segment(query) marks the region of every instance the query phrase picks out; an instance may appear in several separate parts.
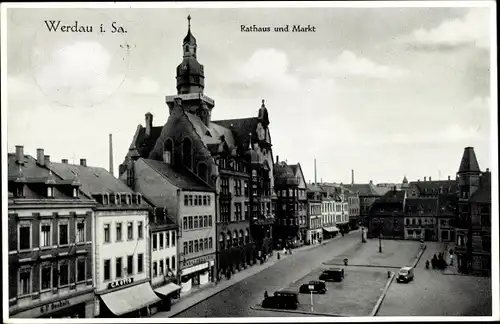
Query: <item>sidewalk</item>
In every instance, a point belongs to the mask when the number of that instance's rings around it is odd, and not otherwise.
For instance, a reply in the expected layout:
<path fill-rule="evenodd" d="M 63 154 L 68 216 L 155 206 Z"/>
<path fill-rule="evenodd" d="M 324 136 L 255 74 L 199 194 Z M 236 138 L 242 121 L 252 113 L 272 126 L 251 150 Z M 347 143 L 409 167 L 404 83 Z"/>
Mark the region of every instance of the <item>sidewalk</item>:
<path fill-rule="evenodd" d="M 292 254 L 283 255 L 282 250 L 280 251 L 275 250 L 272 257 L 269 257 L 268 261 L 263 264 L 257 263 L 249 268 L 233 274 L 230 279 L 224 279 L 215 284 L 216 283 L 211 283 L 199 288 L 194 288 L 189 292 L 181 293 L 181 298 L 171 306 L 171 310 L 167 312 L 159 312 L 151 316 L 153 318 L 164 318 L 174 316 L 192 307 L 201 302 L 241 281 L 258 273 L 272 266 L 282 260 L 291 257 L 294 253 L 298 253 L 322 246 L 342 237 L 341 234 L 333 238 L 323 241 L 321 244 L 305 246 L 292 250 Z M 358 229 L 347 234 L 357 233 Z M 280 254 L 280 260 L 277 259 L 278 251 Z"/>

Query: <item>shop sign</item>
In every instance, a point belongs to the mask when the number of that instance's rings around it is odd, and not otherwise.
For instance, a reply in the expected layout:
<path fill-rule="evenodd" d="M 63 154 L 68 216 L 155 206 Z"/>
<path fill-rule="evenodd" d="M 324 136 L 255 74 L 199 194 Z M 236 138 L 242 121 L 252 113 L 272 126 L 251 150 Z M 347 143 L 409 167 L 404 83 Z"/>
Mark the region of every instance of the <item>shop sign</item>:
<path fill-rule="evenodd" d="M 209 262 L 210 261 L 214 260 L 214 256 L 212 255 L 205 255 L 207 256 L 202 256 L 194 259 L 188 260 L 184 260 L 183 264 L 183 268 L 186 268 Z"/>
<path fill-rule="evenodd" d="M 121 280 L 112 282 L 108 284 L 108 289 L 116 288 L 119 287 L 131 284 L 134 282 L 134 278 L 127 278 Z"/>
<path fill-rule="evenodd" d="M 42 314 L 46 313 L 50 311 L 55 311 L 59 309 L 70 305 L 70 301 L 68 300 L 63 300 L 44 305 L 40 307 L 40 310 Z"/>

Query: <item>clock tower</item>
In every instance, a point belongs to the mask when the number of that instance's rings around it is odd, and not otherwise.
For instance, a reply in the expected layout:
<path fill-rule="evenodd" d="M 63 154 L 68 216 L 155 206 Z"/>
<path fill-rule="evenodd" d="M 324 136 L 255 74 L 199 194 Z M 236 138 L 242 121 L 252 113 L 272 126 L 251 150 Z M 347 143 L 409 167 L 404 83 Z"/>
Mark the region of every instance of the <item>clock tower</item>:
<path fill-rule="evenodd" d="M 177 66 L 176 73 L 177 95 L 169 96 L 166 97 L 166 102 L 169 107 L 169 112 L 172 113 L 175 98 L 180 98 L 182 101 L 182 106 L 185 111 L 196 115 L 208 126 L 211 116 L 211 111 L 215 105 L 214 100 L 204 95 L 204 66 L 197 61 L 197 44 L 196 39 L 191 32 L 191 15 L 188 16 L 188 30 L 187 34 L 183 40 L 182 48 L 183 52 L 183 61 Z"/>

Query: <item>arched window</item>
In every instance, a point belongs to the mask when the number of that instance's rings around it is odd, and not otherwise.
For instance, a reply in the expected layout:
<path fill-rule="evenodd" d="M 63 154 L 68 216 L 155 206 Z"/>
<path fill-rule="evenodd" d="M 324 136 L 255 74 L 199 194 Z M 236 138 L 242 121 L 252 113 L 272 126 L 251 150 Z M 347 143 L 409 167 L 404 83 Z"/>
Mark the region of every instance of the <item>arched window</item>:
<path fill-rule="evenodd" d="M 226 235 L 227 247 L 230 248 L 231 246 L 231 233 L 229 232 L 228 231 Z"/>
<path fill-rule="evenodd" d="M 163 152 L 164 150 L 164 162 L 168 163 L 169 165 L 172 161 L 173 155 L 173 143 L 172 139 L 168 138 L 164 143 Z"/>
<path fill-rule="evenodd" d="M 244 244 L 243 237 L 243 230 L 240 230 L 239 235 L 239 244 L 242 245 Z"/>
<path fill-rule="evenodd" d="M 245 243 L 248 244 L 250 240 L 248 228 L 247 230 L 246 228 L 245 233 Z"/>
<path fill-rule="evenodd" d="M 183 165 L 188 168 L 191 169 L 192 169 L 192 144 L 190 139 L 185 137 L 182 143 L 182 151 Z"/>
<path fill-rule="evenodd" d="M 238 245 L 238 234 L 236 230 L 233 233 L 233 245 L 236 246 Z"/>
<path fill-rule="evenodd" d="M 222 232 L 219 236 L 219 242 L 221 251 L 222 249 L 223 251 L 225 247 L 224 240 L 224 235 Z"/>
<path fill-rule="evenodd" d="M 198 176 L 206 182 L 207 182 L 208 178 L 208 169 L 206 164 L 202 162 L 198 164 L 198 168 L 197 172 Z"/>

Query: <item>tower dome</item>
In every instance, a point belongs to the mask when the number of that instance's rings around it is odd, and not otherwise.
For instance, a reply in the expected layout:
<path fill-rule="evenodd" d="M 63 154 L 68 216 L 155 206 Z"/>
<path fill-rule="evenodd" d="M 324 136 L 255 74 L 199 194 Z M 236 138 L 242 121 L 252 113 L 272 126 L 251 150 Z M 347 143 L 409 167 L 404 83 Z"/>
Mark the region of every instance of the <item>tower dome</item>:
<path fill-rule="evenodd" d="M 188 19 L 188 32 L 183 41 L 183 62 L 177 66 L 177 75 L 176 77 L 178 94 L 197 93 L 203 93 L 204 85 L 204 66 L 198 62 L 196 58 L 196 54 L 197 46 L 195 37 L 192 34 L 190 28 L 190 22 L 191 18 L 189 14 Z"/>

